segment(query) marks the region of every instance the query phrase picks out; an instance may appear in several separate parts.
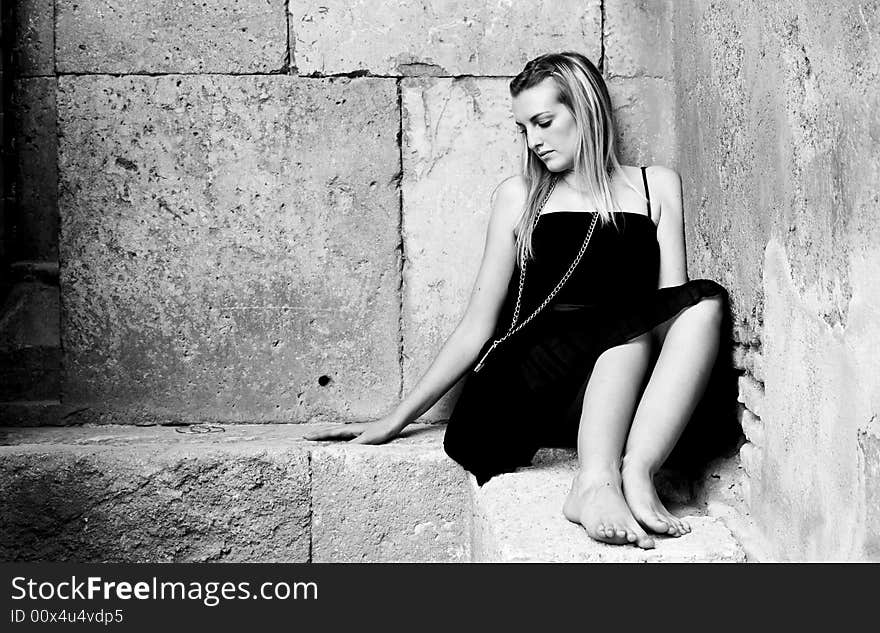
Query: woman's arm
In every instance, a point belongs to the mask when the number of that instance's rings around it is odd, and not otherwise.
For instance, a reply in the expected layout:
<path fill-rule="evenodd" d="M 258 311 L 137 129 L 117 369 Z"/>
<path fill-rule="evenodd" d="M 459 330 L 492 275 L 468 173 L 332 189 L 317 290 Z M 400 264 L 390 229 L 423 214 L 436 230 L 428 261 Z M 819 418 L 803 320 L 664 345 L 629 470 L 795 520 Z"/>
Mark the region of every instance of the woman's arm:
<path fill-rule="evenodd" d="M 431 408 L 462 376 L 473 364 L 480 349 L 494 331 L 515 263 L 515 239 L 513 228 L 521 213 L 527 192 L 522 177 L 505 180 L 499 187 L 492 207 L 482 261 L 464 315 L 412 392 L 399 403 L 393 414 L 405 425 Z"/>
<path fill-rule="evenodd" d="M 408 395 L 391 412 L 375 422 L 350 424 L 308 434 L 305 439 L 351 439 L 359 443 L 380 443 L 391 439 L 406 426 L 432 407 L 472 366 L 480 349 L 493 332 L 505 298 L 507 289 L 514 267 L 516 254 L 514 228 L 522 211 L 527 191 L 522 177 L 513 177 L 501 183 L 492 204 L 482 260 L 465 312 L 454 330 L 444 343 L 431 364 Z"/>
<path fill-rule="evenodd" d="M 657 237 L 660 248 L 660 261 L 659 288 L 681 285 L 688 282 L 681 180 L 677 171 L 663 166 L 653 166 L 645 172 L 649 179 L 649 188 L 658 195 L 660 204 L 660 217 L 657 228 Z"/>

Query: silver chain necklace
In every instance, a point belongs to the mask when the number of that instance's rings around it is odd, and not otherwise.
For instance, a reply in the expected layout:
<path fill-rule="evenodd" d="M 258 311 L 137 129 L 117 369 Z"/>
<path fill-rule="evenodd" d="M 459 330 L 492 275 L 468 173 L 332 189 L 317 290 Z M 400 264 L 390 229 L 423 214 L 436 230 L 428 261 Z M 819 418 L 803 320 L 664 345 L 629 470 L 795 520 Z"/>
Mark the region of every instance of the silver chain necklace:
<path fill-rule="evenodd" d="M 599 214 L 595 213 L 593 217 L 586 237 L 577 255 L 567 271 L 542 304 L 527 318 L 517 326 L 526 271 L 527 261 L 523 253 L 520 260 L 520 274 L 518 292 L 512 322 L 507 333 L 495 341 L 482 357 L 474 368 L 474 372 L 478 372 L 483 367 L 486 357 L 500 344 L 527 324 L 547 305 L 563 286 L 574 271 L 586 250 L 597 222 Z M 536 226 L 545 206 L 557 183 L 555 178 L 541 204 L 533 226 L 533 231 Z"/>

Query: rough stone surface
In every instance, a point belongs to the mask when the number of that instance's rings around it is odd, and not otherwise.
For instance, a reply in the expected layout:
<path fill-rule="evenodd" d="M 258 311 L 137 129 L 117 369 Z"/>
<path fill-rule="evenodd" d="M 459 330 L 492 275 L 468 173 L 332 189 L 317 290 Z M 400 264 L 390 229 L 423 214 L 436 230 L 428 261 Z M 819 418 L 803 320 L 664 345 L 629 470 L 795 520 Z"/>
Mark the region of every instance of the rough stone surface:
<path fill-rule="evenodd" d="M 14 208 L 12 241 L 10 256 L 18 260 L 35 260 L 39 261 L 58 260 L 57 157 L 55 78 L 30 78 L 15 81 L 12 94 L 13 124 Z"/>
<path fill-rule="evenodd" d="M 608 77 L 640 77 L 671 78 L 673 69 L 674 49 L 672 14 L 673 0 L 617 0 L 604 3 L 605 13 L 604 33 L 605 71 Z"/>
<path fill-rule="evenodd" d="M 426 428 L 413 433 L 409 442 L 398 440 L 386 446 L 332 445 L 313 450 L 311 454 L 313 535 L 312 554 L 314 562 L 464 562 L 470 559 L 470 532 L 471 524 L 466 472 L 446 456 L 441 447 L 442 428 Z"/>
<path fill-rule="evenodd" d="M 741 371 L 746 373 L 759 382 L 763 382 L 764 378 L 763 365 L 763 358 L 759 347 L 741 344 L 736 344 L 733 349 L 733 355 L 732 359 L 734 367 Z"/>
<path fill-rule="evenodd" d="M 212 2 L 179 2 L 175 0 L 149 0 L 133 3 L 126 0 L 55 0 L 56 65 L 59 72 L 68 73 L 246 73 L 278 71 L 284 67 L 287 53 L 285 0 L 223 0 Z"/>
<path fill-rule="evenodd" d="M 771 554 L 771 547 L 752 516 L 748 504 L 748 494 L 749 480 L 737 456 L 720 458 L 707 466 L 704 476 L 698 483 L 692 503 L 700 512 L 722 521 L 730 530 L 745 552 L 747 562 L 769 562 L 774 560 Z"/>
<path fill-rule="evenodd" d="M 403 358 L 404 388 L 407 392 L 416 384 L 464 313 L 482 257 L 490 211 L 490 194 L 503 179 L 519 172 L 522 148 L 515 128 L 506 79 L 467 79 L 413 78 L 402 82 L 403 134 L 403 235 L 406 258 L 403 271 Z M 456 386 L 422 416 L 426 421 L 447 418 L 459 390 Z"/>
<path fill-rule="evenodd" d="M 880 175 L 877 84 L 880 73 L 880 15 L 876 2 L 834 4 L 786 1 L 780 2 L 675 2 L 676 49 L 675 60 L 680 134 L 688 142 L 680 151 L 691 274 L 715 278 L 729 289 L 742 340 L 757 333 L 761 342 L 760 371 L 766 392 L 760 414 L 765 432 L 759 474 L 749 479 L 748 497 L 756 522 L 772 544 L 771 558 L 783 560 L 844 560 L 865 558 L 879 528 L 865 516 L 869 467 L 858 444 L 860 435 L 878 413 L 880 285 L 877 280 L 880 228 L 877 224 Z"/>
<path fill-rule="evenodd" d="M 60 382 L 59 316 L 60 312 L 58 288 L 37 282 L 23 282 L 14 286 L 0 308 L 0 401 L 50 400 L 59 398 Z"/>
<path fill-rule="evenodd" d="M 607 80 L 617 127 L 621 163 L 636 165 L 662 165 L 673 168 L 677 168 L 678 136 L 675 113 L 675 98 L 673 85 L 669 81 L 647 77 L 631 79 L 621 78 Z"/>
<path fill-rule="evenodd" d="M 0 426 L 7 427 L 27 427 L 65 425 L 64 416 L 71 411 L 64 411 L 62 406 L 58 400 L 50 400 L 48 401 L 22 401 L 0 402 Z"/>
<path fill-rule="evenodd" d="M 78 76 L 59 79 L 62 331 L 65 360 L 63 400 L 83 407 L 79 421 L 129 422 L 178 418 L 241 421 L 361 420 L 386 410 L 399 390 L 398 338 L 399 302 L 397 103 L 395 81 L 380 79 L 313 80 L 282 76 L 195 76 L 137 77 Z"/>
<path fill-rule="evenodd" d="M 759 446 L 763 445 L 764 432 L 762 421 L 754 413 L 744 406 L 741 406 L 738 412 L 738 420 L 742 428 L 745 438 L 750 442 Z"/>
<path fill-rule="evenodd" d="M 748 375 L 741 375 L 738 379 L 738 388 L 739 392 L 738 397 L 739 402 L 743 403 L 755 416 L 762 417 L 764 413 L 764 390 L 762 385 Z"/>
<path fill-rule="evenodd" d="M 874 418 L 870 427 L 860 434 L 860 449 L 865 467 L 865 502 L 864 506 L 866 511 L 865 526 L 875 526 L 880 524 L 880 433 L 880 419 Z M 880 561 L 880 535 L 875 531 L 869 530 L 866 535 L 864 553 L 864 558 L 873 561 Z"/>
<path fill-rule="evenodd" d="M 850 274 L 854 296 L 849 308 L 847 324 L 831 326 L 821 318 L 818 303 L 798 293 L 787 253 L 773 241 L 768 247 L 764 273 L 767 300 L 765 310 L 767 377 L 763 408 L 764 442 L 760 476 L 751 478 L 752 510 L 776 549 L 775 556 L 783 560 L 839 560 L 862 559 L 869 540 L 876 537 L 877 525 L 866 522 L 864 511 L 869 467 L 859 450 L 859 435 L 875 416 L 880 398 L 880 339 L 876 326 L 880 319 L 880 282 L 876 275 L 880 260 L 876 252 L 854 265 Z"/>
<path fill-rule="evenodd" d="M 601 1 L 541 0 L 535 2 L 463 3 L 456 0 L 438 0 L 427 3 L 420 0 L 359 2 L 353 3 L 342 0 L 309 0 L 290 3 L 290 41 L 294 65 L 301 74 L 327 74 L 363 71 L 383 75 L 516 75 L 527 61 L 542 53 L 564 50 L 577 50 L 598 64 L 601 42 Z"/>
<path fill-rule="evenodd" d="M 13 49 L 13 66 L 18 77 L 47 76 L 54 74 L 54 0 L 15 0 L 15 43 Z"/>
<path fill-rule="evenodd" d="M 0 558 L 5 561 L 58 562 L 271 562 L 307 562 L 309 557 L 309 473 L 307 452 L 295 433 L 298 426 L 288 426 L 283 431 L 275 426 L 269 433 L 233 427 L 228 434 L 179 434 L 172 428 L 127 428 L 109 427 L 66 429 L 0 429 Z"/>
<path fill-rule="evenodd" d="M 674 48 L 677 101 L 680 107 L 677 123 L 680 138 L 687 139 L 681 148 L 679 161 L 684 197 L 689 266 L 692 277 L 703 276 L 713 278 L 728 289 L 736 321 L 748 320 L 748 329 L 756 330 L 760 315 L 762 296 L 761 271 L 763 248 L 774 208 L 778 208 L 782 197 L 772 184 L 778 180 L 766 176 L 782 169 L 782 159 L 773 160 L 777 156 L 778 120 L 774 117 L 753 115 L 752 107 L 763 109 L 775 100 L 779 72 L 772 68 L 773 60 L 767 60 L 760 70 L 761 82 L 752 82 L 760 56 L 760 24 L 750 19 L 749 10 L 737 3 L 703 5 L 695 2 L 676 3 L 675 30 L 679 45 Z M 743 39 L 750 37 L 756 45 L 746 50 Z"/>
<path fill-rule="evenodd" d="M 694 530 L 690 534 L 677 538 L 657 537 L 655 550 L 642 550 L 634 546 L 617 546 L 600 543 L 589 538 L 581 527 L 567 520 L 562 513 L 562 506 L 576 469 L 576 461 L 549 466 L 533 467 L 494 478 L 475 492 L 475 534 L 482 541 L 473 545 L 479 562 L 745 562 L 745 553 L 724 524 L 716 518 L 694 515 L 692 510 L 679 509 L 676 514 L 687 517 Z"/>

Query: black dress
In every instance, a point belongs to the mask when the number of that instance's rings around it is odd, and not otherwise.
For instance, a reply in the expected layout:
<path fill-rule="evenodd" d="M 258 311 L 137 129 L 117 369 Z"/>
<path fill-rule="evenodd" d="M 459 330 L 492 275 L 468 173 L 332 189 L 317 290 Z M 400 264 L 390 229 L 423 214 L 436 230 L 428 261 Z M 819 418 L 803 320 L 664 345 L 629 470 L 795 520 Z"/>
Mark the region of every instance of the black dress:
<path fill-rule="evenodd" d="M 648 213 L 618 212 L 618 227 L 597 224 L 590 242 L 577 267 L 549 304 L 521 329 L 495 347 L 484 360 L 481 369 L 468 373 L 446 428 L 443 447 L 448 455 L 475 475 L 480 486 L 494 476 L 529 464 L 540 447 L 575 447 L 584 394 L 593 365 L 603 351 L 637 337 L 704 298 L 719 295 L 726 299 L 726 290 L 714 281 L 699 278 L 678 286 L 657 289 L 660 257 L 644 166 L 642 172 L 648 200 Z M 522 322 L 547 298 L 574 260 L 585 239 L 595 211 L 558 211 L 540 215 L 533 233 L 534 258 L 527 265 L 518 323 Z M 481 359 L 493 343 L 510 329 L 521 274 L 517 263 L 494 333 L 477 356 Z"/>

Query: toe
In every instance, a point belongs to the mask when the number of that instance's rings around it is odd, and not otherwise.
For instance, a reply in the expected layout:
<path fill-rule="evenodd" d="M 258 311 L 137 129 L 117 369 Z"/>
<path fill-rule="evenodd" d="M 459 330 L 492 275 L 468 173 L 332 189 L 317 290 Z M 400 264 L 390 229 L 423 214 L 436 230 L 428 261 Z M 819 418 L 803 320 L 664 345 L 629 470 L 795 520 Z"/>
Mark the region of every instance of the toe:
<path fill-rule="evenodd" d="M 628 526 L 628 533 L 634 535 L 637 546 L 643 549 L 651 549 L 655 547 L 654 539 L 636 523 L 634 523 Z"/>

